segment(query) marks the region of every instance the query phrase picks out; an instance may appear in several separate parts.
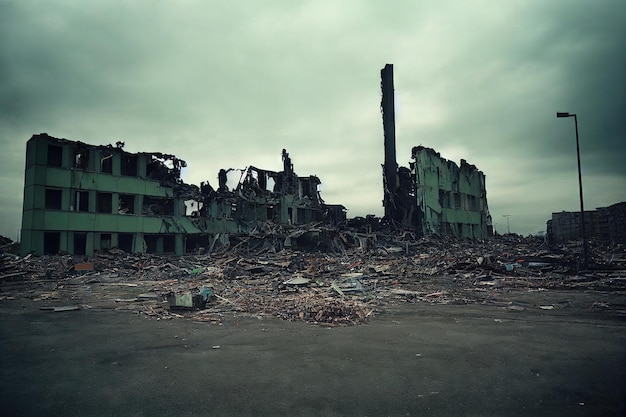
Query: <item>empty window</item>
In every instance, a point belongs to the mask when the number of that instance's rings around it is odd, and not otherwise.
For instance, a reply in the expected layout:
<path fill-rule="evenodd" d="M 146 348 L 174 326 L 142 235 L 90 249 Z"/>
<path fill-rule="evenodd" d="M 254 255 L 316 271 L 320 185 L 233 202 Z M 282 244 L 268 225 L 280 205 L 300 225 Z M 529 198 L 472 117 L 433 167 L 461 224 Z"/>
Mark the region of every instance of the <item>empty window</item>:
<path fill-rule="evenodd" d="M 206 250 L 209 245 L 208 239 L 206 237 L 192 236 L 188 236 L 185 240 L 185 253 L 201 253 Z"/>
<path fill-rule="evenodd" d="M 149 197 L 145 196 L 143 200 L 143 207 L 142 212 L 146 215 L 158 216 L 165 215 L 170 216 L 174 215 L 174 199 L 154 198 Z"/>
<path fill-rule="evenodd" d="M 121 165 L 121 175 L 128 176 L 137 176 L 137 161 L 138 159 L 136 155 L 122 154 Z"/>
<path fill-rule="evenodd" d="M 152 235 L 145 235 L 144 237 L 145 245 L 145 249 L 147 253 L 149 253 L 153 254 L 157 253 L 158 241 L 158 236 Z"/>
<path fill-rule="evenodd" d="M 63 148 L 60 146 L 52 145 L 48 145 L 47 164 L 48 166 L 57 167 L 62 167 L 62 162 Z"/>
<path fill-rule="evenodd" d="M 100 249 L 110 249 L 111 247 L 111 234 L 107 233 L 103 233 L 101 234 L 100 235 Z"/>
<path fill-rule="evenodd" d="M 135 195 L 119 194 L 119 201 L 118 214 L 135 214 Z"/>
<path fill-rule="evenodd" d="M 97 196 L 97 212 L 100 213 L 112 213 L 112 194 L 110 193 L 98 193 Z"/>
<path fill-rule="evenodd" d="M 461 209 L 461 197 L 459 193 L 455 193 L 454 196 L 454 209 Z"/>
<path fill-rule="evenodd" d="M 76 191 L 75 194 L 75 210 L 85 212 L 89 211 L 89 192 L 87 191 Z"/>
<path fill-rule="evenodd" d="M 88 168 L 89 156 L 89 152 L 88 148 L 77 148 L 76 150 L 75 148 L 74 159 L 74 167 L 78 169 L 86 169 Z"/>
<path fill-rule="evenodd" d="M 133 234 L 118 234 L 118 248 L 126 252 L 132 252 L 133 248 Z"/>
<path fill-rule="evenodd" d="M 44 246 L 43 250 L 45 255 L 55 255 L 59 253 L 60 249 L 60 232 L 44 232 Z"/>
<path fill-rule="evenodd" d="M 86 233 L 74 233 L 74 255 L 86 255 L 86 246 L 87 238 Z"/>
<path fill-rule="evenodd" d="M 271 206 L 267 206 L 267 219 L 270 220 L 274 221 L 277 220 L 277 212 L 276 207 L 269 205 Z"/>
<path fill-rule="evenodd" d="M 163 252 L 171 254 L 175 253 L 175 236 L 171 235 L 167 235 L 169 236 L 163 236 Z"/>
<path fill-rule="evenodd" d="M 46 188 L 45 193 L 45 209 L 58 210 L 62 210 L 62 191 L 59 189 L 54 189 Z"/>

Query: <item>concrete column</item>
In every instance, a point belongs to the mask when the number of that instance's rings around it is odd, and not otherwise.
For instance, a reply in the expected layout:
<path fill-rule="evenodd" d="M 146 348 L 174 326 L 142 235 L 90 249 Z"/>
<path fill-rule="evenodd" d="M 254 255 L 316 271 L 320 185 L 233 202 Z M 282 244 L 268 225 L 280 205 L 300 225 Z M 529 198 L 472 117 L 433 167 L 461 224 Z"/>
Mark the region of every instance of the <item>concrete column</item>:
<path fill-rule="evenodd" d="M 95 249 L 95 242 L 94 242 L 96 235 L 96 233 L 92 232 L 88 232 L 86 238 L 86 255 L 89 256 L 93 256 Z"/>
<path fill-rule="evenodd" d="M 60 251 L 64 251 L 68 253 L 72 253 L 71 249 L 70 251 L 69 240 L 70 240 L 68 235 L 70 234 L 70 233 L 66 231 L 62 231 L 61 233 L 60 231 L 60 246 L 59 244 Z"/>
<path fill-rule="evenodd" d="M 135 198 L 135 214 L 138 215 L 142 215 L 143 213 L 143 204 L 144 196 L 142 195 L 136 195 Z"/>
<path fill-rule="evenodd" d="M 134 234 L 133 244 L 132 251 L 134 253 L 141 253 L 145 252 L 144 235 L 143 233 L 139 232 Z"/>
<path fill-rule="evenodd" d="M 94 189 L 88 192 L 90 193 L 89 194 L 88 210 L 91 214 L 96 212 L 97 200 L 97 193 Z"/>

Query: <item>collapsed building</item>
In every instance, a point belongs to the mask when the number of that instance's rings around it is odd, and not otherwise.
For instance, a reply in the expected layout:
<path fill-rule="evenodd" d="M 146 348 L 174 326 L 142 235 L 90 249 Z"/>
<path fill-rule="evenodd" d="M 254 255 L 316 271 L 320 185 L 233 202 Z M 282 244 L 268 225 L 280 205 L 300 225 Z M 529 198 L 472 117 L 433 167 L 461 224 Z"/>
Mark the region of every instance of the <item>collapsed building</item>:
<path fill-rule="evenodd" d="M 131 153 L 124 151 L 122 141 L 112 145 L 90 145 L 82 142 L 55 138 L 43 133 L 32 137 L 27 143 L 21 241 L 21 253 L 38 255 L 62 253 L 91 256 L 96 250 L 116 248 L 129 252 L 181 255 L 203 250 L 212 251 L 216 245 L 228 245 L 233 236 L 265 233 L 275 225 L 324 224 L 335 228 L 346 222 L 346 208 L 342 205 L 325 204 L 320 194 L 321 179 L 313 175 L 301 177 L 294 172 L 292 161 L 286 150 L 282 150 L 283 171 L 273 171 L 250 166 L 242 170 L 220 169 L 216 189 L 207 181 L 198 186 L 184 183 L 180 174 L 187 163 L 173 155 L 156 152 Z M 383 165 L 384 220 L 396 230 L 411 230 L 415 237 L 435 235 L 475 238 L 485 238 L 493 233 L 486 199 L 485 174 L 462 159 L 460 167 L 432 149 L 421 146 L 413 147 L 410 167 L 399 167 L 396 161 L 393 66 L 389 64 L 381 70 L 382 103 L 385 161 Z M 281 234 L 282 242 L 273 245 L 274 250 L 291 246 L 292 237 L 305 239 L 310 232 L 318 239 L 320 230 L 300 232 Z M 239 175 L 238 183 L 231 189 L 228 184 L 232 174 Z M 362 249 L 368 236 L 355 235 Z"/>
<path fill-rule="evenodd" d="M 461 166 L 443 158 L 435 150 L 421 146 L 414 147 L 412 151 L 410 167 L 399 167 L 396 158 L 393 65 L 387 64 L 381 71 L 381 87 L 382 91 L 381 110 L 383 119 L 385 159 L 383 166 L 384 208 L 386 220 L 398 229 L 412 229 L 419 236 L 437 235 L 476 238 L 485 238 L 493 234 L 491 217 L 488 208 L 486 195 L 485 174 L 472 165 L 461 159 Z"/>
<path fill-rule="evenodd" d="M 283 171 L 266 170 L 251 166 L 243 170 L 221 169 L 218 175 L 218 188 L 213 188 L 207 180 L 198 186 L 185 183 L 181 178 L 181 171 L 187 163 L 173 155 L 156 152 L 129 153 L 123 150 L 124 142 L 115 145 L 97 146 L 71 140 L 54 138 L 44 133 L 32 137 L 27 143 L 21 241 L 22 256 L 31 253 L 37 255 L 63 253 L 78 255 L 91 255 L 97 250 L 116 247 L 128 252 L 167 253 L 180 255 L 214 247 L 219 242 L 227 244 L 231 235 L 252 233 L 266 222 L 288 225 L 319 223 L 335 225 L 346 221 L 345 206 L 325 204 L 319 192 L 321 181 L 317 176 L 299 177 L 294 171 L 290 156 L 286 150 L 282 151 Z M 228 178 L 231 173 L 239 174 L 238 184 L 229 190 Z"/>

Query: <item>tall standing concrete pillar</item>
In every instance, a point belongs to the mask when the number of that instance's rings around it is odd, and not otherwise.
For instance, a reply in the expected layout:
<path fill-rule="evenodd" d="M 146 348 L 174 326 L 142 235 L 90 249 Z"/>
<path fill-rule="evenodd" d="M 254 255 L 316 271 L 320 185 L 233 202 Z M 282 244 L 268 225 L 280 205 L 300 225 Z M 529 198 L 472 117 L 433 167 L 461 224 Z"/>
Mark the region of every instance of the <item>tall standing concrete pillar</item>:
<path fill-rule="evenodd" d="M 397 185 L 397 175 L 398 167 L 396 159 L 395 127 L 395 123 L 393 67 L 393 64 L 387 64 L 381 71 L 381 86 L 382 92 L 381 109 L 383 121 L 384 137 L 384 154 L 385 156 L 383 168 L 384 176 L 383 180 L 384 194 L 383 204 L 386 219 L 395 219 L 395 208 L 394 197 L 396 193 Z"/>

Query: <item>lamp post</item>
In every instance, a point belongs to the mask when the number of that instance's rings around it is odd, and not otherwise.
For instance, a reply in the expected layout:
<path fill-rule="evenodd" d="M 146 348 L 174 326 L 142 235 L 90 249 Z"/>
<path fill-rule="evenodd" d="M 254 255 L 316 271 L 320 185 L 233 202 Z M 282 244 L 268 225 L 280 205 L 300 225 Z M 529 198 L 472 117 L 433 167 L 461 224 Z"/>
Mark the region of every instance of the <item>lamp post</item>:
<path fill-rule="evenodd" d="M 587 266 L 588 256 L 588 246 L 586 236 L 585 227 L 584 212 L 583 193 L 580 158 L 578 125 L 577 120 L 577 115 L 566 112 L 557 112 L 556 114 L 557 118 L 573 117 L 575 122 L 576 142 L 577 162 L 578 170 L 579 192 L 580 203 L 581 231 L 583 243 L 583 257 L 582 266 L 585 267 Z"/>
<path fill-rule="evenodd" d="M 506 217 L 507 219 L 507 234 L 510 234 L 510 219 L 511 215 L 509 214 L 504 214 L 506 215 L 502 215 L 502 217 Z"/>

